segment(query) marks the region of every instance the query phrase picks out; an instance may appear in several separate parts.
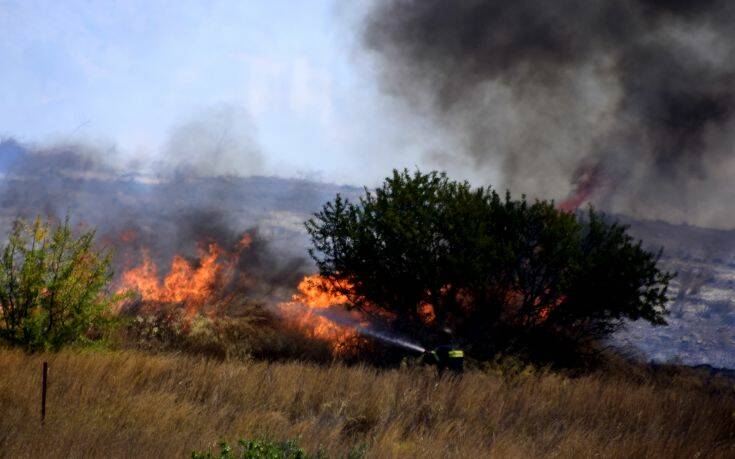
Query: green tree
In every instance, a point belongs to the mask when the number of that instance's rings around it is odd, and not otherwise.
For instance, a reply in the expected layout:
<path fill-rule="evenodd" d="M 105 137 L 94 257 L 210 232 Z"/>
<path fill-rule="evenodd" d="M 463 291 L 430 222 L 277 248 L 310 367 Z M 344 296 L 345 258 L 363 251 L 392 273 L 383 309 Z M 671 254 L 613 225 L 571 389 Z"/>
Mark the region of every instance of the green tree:
<path fill-rule="evenodd" d="M 0 324 L 0 337 L 9 344 L 22 346 L 31 351 L 46 349 L 58 349 L 65 344 L 87 342 L 97 337 L 110 323 L 109 308 L 123 297 L 108 292 L 107 283 L 112 277 L 109 251 L 96 251 L 93 245 L 95 231 L 86 231 L 77 236 L 73 235 L 68 218 L 63 223 L 55 225 L 37 218 L 32 224 L 20 219 L 14 222 L 8 241 L 2 249 L 0 263 L 0 309 L 2 320 Z"/>
<path fill-rule="evenodd" d="M 503 198 L 490 188 L 473 188 L 466 182 L 450 181 L 445 174 L 396 171 L 375 191 L 366 190 L 355 204 L 338 195 L 305 223 L 313 244 L 310 253 L 323 277 L 334 280 L 343 279 L 349 283 L 332 282 L 332 288 L 350 297 L 351 306 L 427 343 L 443 328 L 448 326 L 476 357 L 488 358 L 500 351 L 527 353 L 533 358 L 559 360 L 576 356 L 582 347 L 602 340 L 620 327 L 626 319 L 644 319 L 655 324 L 664 324 L 666 293 L 672 274 L 657 269 L 660 255 L 648 252 L 627 234 L 627 228 L 606 220 L 593 210 L 582 216 L 556 209 L 552 201 L 513 200 L 507 192 Z"/>

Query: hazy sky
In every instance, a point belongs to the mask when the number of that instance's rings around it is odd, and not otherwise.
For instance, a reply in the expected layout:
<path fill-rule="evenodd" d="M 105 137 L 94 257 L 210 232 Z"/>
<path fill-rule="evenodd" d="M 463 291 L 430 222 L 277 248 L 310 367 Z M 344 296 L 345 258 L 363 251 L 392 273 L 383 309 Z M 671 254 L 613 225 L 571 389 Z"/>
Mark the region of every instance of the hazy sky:
<path fill-rule="evenodd" d="M 376 88 L 372 61 L 359 47 L 359 25 L 365 1 L 340 2 L 331 0 L 193 1 L 0 1 L 0 135 L 39 145 L 60 142 L 82 141 L 142 164 L 157 160 L 164 152 L 183 144 L 177 133 L 199 124 L 216 138 L 234 136 L 229 142 L 243 142 L 243 148 L 260 151 L 263 161 L 251 161 L 249 154 L 220 167 L 240 174 L 259 173 L 309 177 L 345 183 L 371 184 L 395 167 L 419 165 L 420 152 L 444 147 L 439 139 L 428 138 L 420 121 L 412 120 Z"/>

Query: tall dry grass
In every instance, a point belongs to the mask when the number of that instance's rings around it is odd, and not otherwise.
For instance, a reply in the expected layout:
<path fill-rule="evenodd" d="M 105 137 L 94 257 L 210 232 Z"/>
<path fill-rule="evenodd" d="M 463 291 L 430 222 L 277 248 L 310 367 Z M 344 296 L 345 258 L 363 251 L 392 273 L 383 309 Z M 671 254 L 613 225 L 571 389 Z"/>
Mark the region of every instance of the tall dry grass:
<path fill-rule="evenodd" d="M 572 379 L 556 374 L 520 374 L 509 379 L 490 372 L 469 372 L 460 380 L 436 379 L 429 369 L 383 371 L 366 367 L 320 366 L 297 363 L 234 363 L 171 355 L 150 355 L 138 352 L 63 352 L 51 355 L 27 355 L 18 351 L 0 349 L 0 457 L 188 457 L 193 449 L 201 450 L 214 445 L 217 440 L 264 436 L 274 439 L 297 439 L 308 452 L 324 451 L 331 457 L 344 456 L 354 445 L 367 444 L 370 457 L 735 457 L 735 399 L 731 385 L 711 386 L 689 373 L 651 377 L 642 372 L 637 375 L 596 374 Z M 43 359 L 51 362 L 46 426 L 39 426 L 40 370 Z"/>

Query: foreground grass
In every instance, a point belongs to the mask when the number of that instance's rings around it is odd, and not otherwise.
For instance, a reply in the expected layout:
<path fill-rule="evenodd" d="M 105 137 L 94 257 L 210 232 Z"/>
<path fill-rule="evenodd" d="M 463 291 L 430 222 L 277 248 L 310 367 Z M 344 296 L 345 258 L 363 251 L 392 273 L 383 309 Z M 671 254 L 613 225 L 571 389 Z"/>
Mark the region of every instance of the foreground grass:
<path fill-rule="evenodd" d="M 308 453 L 324 452 L 330 457 L 341 457 L 366 446 L 368 457 L 543 457 L 735 457 L 735 395 L 726 385 L 717 389 L 688 374 L 650 378 L 645 375 L 593 375 L 571 379 L 556 374 L 522 375 L 509 379 L 492 373 L 470 372 L 459 381 L 437 380 L 429 370 L 400 370 L 382 371 L 364 367 L 316 366 L 298 363 L 230 363 L 173 355 L 152 355 L 136 352 L 108 353 L 79 353 L 67 351 L 52 355 L 27 355 L 18 351 L 0 350 L 0 457 L 189 457 L 192 450 L 205 450 L 223 439 L 264 437 L 277 440 L 295 439 Z M 39 427 L 40 370 L 43 359 L 50 362 L 47 425 Z"/>

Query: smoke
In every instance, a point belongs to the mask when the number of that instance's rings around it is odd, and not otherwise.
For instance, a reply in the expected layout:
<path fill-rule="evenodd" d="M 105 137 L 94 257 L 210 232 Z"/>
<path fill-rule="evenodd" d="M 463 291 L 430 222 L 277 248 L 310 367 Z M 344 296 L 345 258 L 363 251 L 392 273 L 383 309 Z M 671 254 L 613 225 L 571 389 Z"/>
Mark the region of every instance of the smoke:
<path fill-rule="evenodd" d="M 211 122 L 187 123 L 175 131 L 165 157 L 157 166 L 156 174 L 145 175 L 125 167 L 113 153 L 82 144 L 55 145 L 42 147 L 23 145 L 12 139 L 0 140 L 0 229 L 5 235 L 16 217 L 31 219 L 38 215 L 60 219 L 69 214 L 73 224 L 96 228 L 99 242 L 114 249 L 114 269 L 118 274 L 139 264 L 144 254 L 160 266 L 160 275 L 166 274 L 174 255 L 184 256 L 195 267 L 201 251 L 214 242 L 230 256 L 238 256 L 233 265 L 238 273 L 232 278 L 243 279 L 252 295 L 264 298 L 289 291 L 310 268 L 300 244 L 280 244 L 277 236 L 294 238 L 300 235 L 285 230 L 274 236 L 271 229 L 260 227 L 263 221 L 273 222 L 272 212 L 291 210 L 282 204 L 288 200 L 287 180 L 239 176 L 247 163 L 250 174 L 258 171 L 259 154 L 250 139 L 226 112 L 217 112 L 222 116 Z M 192 146 L 184 142 L 186 126 L 204 139 Z M 207 136 L 208 129 L 220 130 L 218 137 Z M 246 250 L 238 250 L 246 234 L 248 242 Z"/>
<path fill-rule="evenodd" d="M 231 105 L 222 105 L 204 111 L 175 127 L 165 148 L 164 155 L 159 167 L 162 173 L 176 173 L 182 175 L 211 176 L 254 175 L 262 173 L 264 162 L 261 152 L 251 135 L 254 129 L 248 115 L 244 109 Z"/>
<path fill-rule="evenodd" d="M 363 38 L 365 46 L 379 58 L 381 87 L 435 122 L 462 147 L 456 163 L 469 161 L 474 170 L 500 171 L 504 182 L 497 185 L 539 197 L 568 198 L 567 206 L 586 200 L 611 211 L 717 227 L 735 226 L 735 216 L 728 210 L 735 195 L 735 158 L 733 154 L 735 101 L 735 3 L 727 0 L 684 1 L 680 0 L 525 0 L 506 2 L 497 0 L 390 0 L 375 3 L 368 16 Z"/>

